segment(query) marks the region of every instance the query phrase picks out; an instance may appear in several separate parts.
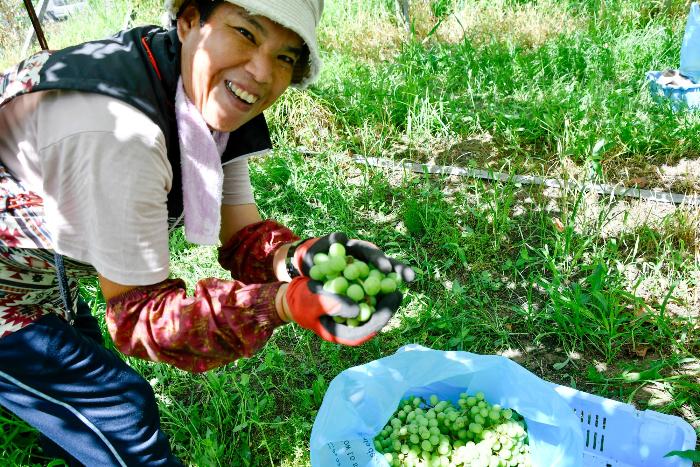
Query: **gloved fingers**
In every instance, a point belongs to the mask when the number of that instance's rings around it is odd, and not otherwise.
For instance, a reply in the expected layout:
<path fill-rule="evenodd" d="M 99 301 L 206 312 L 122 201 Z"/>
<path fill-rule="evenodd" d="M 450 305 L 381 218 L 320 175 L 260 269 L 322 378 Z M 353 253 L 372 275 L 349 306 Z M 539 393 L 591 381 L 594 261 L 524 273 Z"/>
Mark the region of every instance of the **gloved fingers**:
<path fill-rule="evenodd" d="M 371 317 L 368 321 L 357 327 L 351 327 L 345 324 L 337 323 L 329 316 L 322 316 L 319 320 L 325 331 L 334 337 L 333 341 L 342 344 L 352 346 L 360 345 L 374 337 L 378 331 L 386 325 L 393 315 L 394 311 L 387 307 L 386 308 L 378 309 Z"/>
<path fill-rule="evenodd" d="M 413 282 L 416 276 L 415 272 L 411 267 L 406 264 L 392 258 L 388 258 L 392 264 L 393 271 L 397 273 L 401 280 L 407 283 Z"/>
<path fill-rule="evenodd" d="M 354 257 L 372 265 L 384 273 L 392 272 L 392 265 L 390 259 L 378 247 L 371 243 L 366 241 L 355 239 L 350 239 L 346 245 L 346 252 Z"/>
<path fill-rule="evenodd" d="M 346 247 L 346 251 L 354 257 L 362 260 L 373 265 L 382 272 L 386 274 L 394 271 L 398 274 L 402 281 L 411 282 L 415 279 L 415 271 L 409 266 L 399 261 L 389 257 L 381 250 L 372 243 L 361 240 L 352 239 L 347 242 Z"/>
<path fill-rule="evenodd" d="M 401 304 L 403 296 L 400 291 L 397 290 L 393 292 L 379 297 L 379 299 L 375 307 L 376 311 L 372 316 L 378 312 L 384 310 L 389 310 L 392 314 L 398 309 Z"/>
<path fill-rule="evenodd" d="M 320 237 L 309 239 L 298 246 L 294 254 L 298 269 L 303 275 L 308 276 L 309 271 L 314 264 L 313 259 L 317 253 L 327 253 L 331 244 L 335 243 L 339 243 L 343 245 L 347 244 L 348 238 L 344 232 L 333 232 L 333 233 Z"/>
<path fill-rule="evenodd" d="M 359 305 L 348 297 L 332 293 L 323 288 L 323 283 L 319 281 L 310 280 L 307 284 L 309 290 L 317 296 L 322 308 L 328 316 L 336 316 L 344 318 L 356 318 L 360 313 Z"/>

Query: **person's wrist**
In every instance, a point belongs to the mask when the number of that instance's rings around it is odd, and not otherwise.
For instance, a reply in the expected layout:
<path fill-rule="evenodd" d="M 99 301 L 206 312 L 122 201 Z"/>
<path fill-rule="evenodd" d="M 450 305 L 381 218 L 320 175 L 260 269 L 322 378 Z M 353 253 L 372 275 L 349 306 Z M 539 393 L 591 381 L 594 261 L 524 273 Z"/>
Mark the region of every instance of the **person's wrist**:
<path fill-rule="evenodd" d="M 286 299 L 286 295 L 288 284 L 284 283 L 286 284 L 281 285 L 277 293 L 275 302 L 277 313 L 279 317 L 283 322 L 287 323 L 291 321 L 291 316 Z"/>
<path fill-rule="evenodd" d="M 289 249 L 292 247 L 293 243 L 288 243 L 279 247 L 275 253 L 273 259 L 273 270 L 276 277 L 279 281 L 286 282 L 290 282 L 292 278 L 290 276 L 287 269 L 287 264 L 286 262 Z"/>
<path fill-rule="evenodd" d="M 298 268 L 294 263 L 294 259 L 297 248 L 308 240 L 308 239 L 301 239 L 289 244 L 286 254 L 285 261 L 285 268 L 288 276 L 291 280 L 301 275 L 301 272 Z"/>

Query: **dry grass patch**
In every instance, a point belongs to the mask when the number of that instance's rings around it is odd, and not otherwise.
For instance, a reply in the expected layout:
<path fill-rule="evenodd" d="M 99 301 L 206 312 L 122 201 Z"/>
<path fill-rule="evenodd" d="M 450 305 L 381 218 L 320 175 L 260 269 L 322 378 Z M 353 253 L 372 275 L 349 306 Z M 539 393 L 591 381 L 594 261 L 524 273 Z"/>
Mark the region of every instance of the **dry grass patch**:
<path fill-rule="evenodd" d="M 410 3 L 410 21 L 416 39 L 422 41 L 433 38 L 442 43 L 459 43 L 465 38 L 477 44 L 484 44 L 492 41 L 514 43 L 524 47 L 537 47 L 551 37 L 570 32 L 584 25 L 584 21 L 571 13 L 564 2 L 549 0 L 516 5 L 506 0 L 481 0 L 456 6 L 454 12 L 442 21 L 435 16 L 429 0 L 415 0 Z M 325 24 L 321 31 L 321 42 L 327 49 L 347 52 L 358 59 L 370 61 L 389 60 L 399 52 L 401 45 L 407 38 L 407 30 L 398 14 L 383 9 L 350 11 L 348 6 Z"/>
<path fill-rule="evenodd" d="M 324 22 L 319 32 L 319 42 L 328 50 L 348 53 L 355 58 L 369 62 L 390 60 L 399 52 L 401 44 L 406 40 L 406 30 L 397 20 L 395 15 L 384 10 L 362 10 L 355 12 L 348 11 L 349 6 L 329 21 Z"/>
<path fill-rule="evenodd" d="M 536 47 L 545 42 L 548 38 L 570 32 L 583 26 L 584 22 L 567 10 L 566 2 L 547 0 L 518 4 L 505 0 L 480 0 L 475 2 L 467 2 L 456 8 L 454 14 L 447 17 L 435 32 L 436 39 L 442 42 L 456 43 L 462 41 L 464 37 L 477 44 L 487 43 L 491 41 L 513 43 L 525 47 Z M 422 0 L 412 3 L 412 13 L 417 34 L 421 38 L 426 37 L 434 27 L 437 20 L 433 15 L 430 1 Z"/>
<path fill-rule="evenodd" d="M 265 113 L 272 127 L 277 127 L 278 131 L 289 144 L 306 148 L 307 150 L 320 152 L 328 149 L 338 131 L 333 111 L 326 106 L 323 102 L 309 93 L 290 88 L 274 106 Z"/>

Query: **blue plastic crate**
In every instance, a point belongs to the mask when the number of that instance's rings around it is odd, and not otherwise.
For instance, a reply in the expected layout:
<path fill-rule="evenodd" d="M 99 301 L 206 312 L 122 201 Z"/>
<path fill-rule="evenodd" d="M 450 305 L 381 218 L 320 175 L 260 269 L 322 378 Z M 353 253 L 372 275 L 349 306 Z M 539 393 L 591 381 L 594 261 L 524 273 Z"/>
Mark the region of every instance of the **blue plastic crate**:
<path fill-rule="evenodd" d="M 661 71 L 650 71 L 645 75 L 648 81 L 650 93 L 654 99 L 670 99 L 673 110 L 678 110 L 682 108 L 686 108 L 691 110 L 700 108 L 700 84 L 694 86 L 684 87 L 671 86 L 660 84 L 657 81 L 663 72 Z"/>
<path fill-rule="evenodd" d="M 696 449 L 697 436 L 690 424 L 678 417 L 659 413 L 651 410 L 639 411 L 631 405 L 576 390 L 566 386 L 553 385 L 556 392 L 568 402 L 583 425 L 584 451 L 584 467 L 692 467 L 692 461 L 675 456 L 663 458 L 670 451 L 679 451 Z"/>

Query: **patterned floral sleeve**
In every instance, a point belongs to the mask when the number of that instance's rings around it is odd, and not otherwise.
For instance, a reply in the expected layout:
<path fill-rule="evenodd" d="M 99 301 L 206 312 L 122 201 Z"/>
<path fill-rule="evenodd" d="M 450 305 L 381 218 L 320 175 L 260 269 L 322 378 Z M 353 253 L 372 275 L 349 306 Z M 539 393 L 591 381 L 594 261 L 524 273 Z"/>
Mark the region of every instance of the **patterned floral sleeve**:
<path fill-rule="evenodd" d="M 179 368 L 193 372 L 203 372 L 253 354 L 265 344 L 275 328 L 283 324 L 276 311 L 275 298 L 281 282 L 251 285 L 245 285 L 240 282 L 211 278 L 198 281 L 194 297 L 187 297 L 184 282 L 180 279 L 170 279 L 155 285 L 139 287 L 111 299 L 107 303 L 106 319 L 109 331 L 116 346 L 124 354 L 148 360 L 169 363 Z"/>
<path fill-rule="evenodd" d="M 265 220 L 245 227 L 237 233 L 223 246 L 219 250 L 218 260 L 222 267 L 232 272 L 232 277 L 247 283 L 263 283 L 276 281 L 272 266 L 274 254 L 281 245 L 300 239 L 291 230 L 284 226 L 271 220 Z"/>

